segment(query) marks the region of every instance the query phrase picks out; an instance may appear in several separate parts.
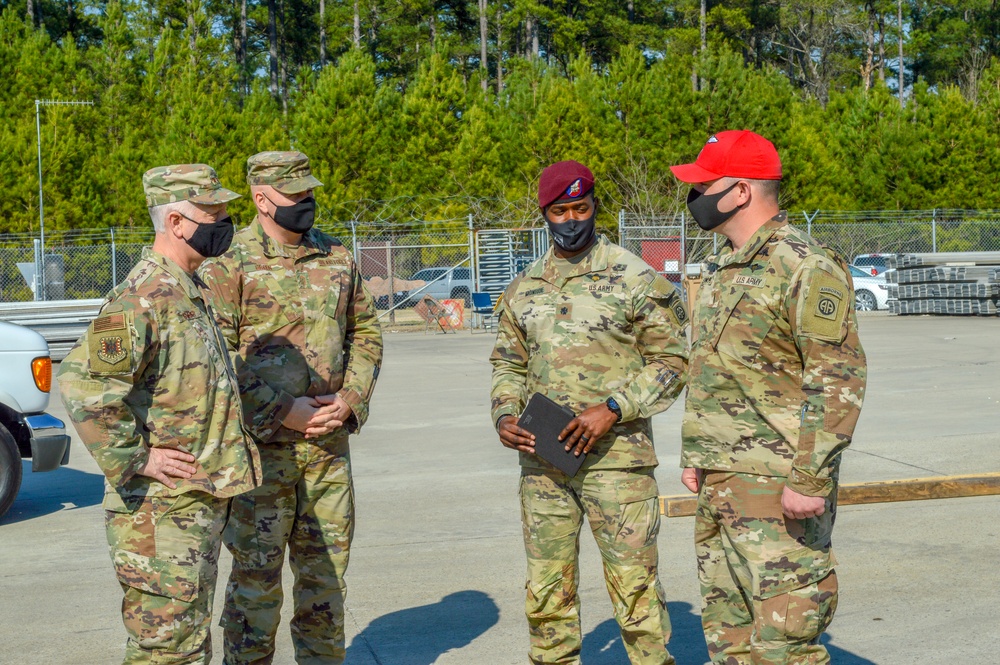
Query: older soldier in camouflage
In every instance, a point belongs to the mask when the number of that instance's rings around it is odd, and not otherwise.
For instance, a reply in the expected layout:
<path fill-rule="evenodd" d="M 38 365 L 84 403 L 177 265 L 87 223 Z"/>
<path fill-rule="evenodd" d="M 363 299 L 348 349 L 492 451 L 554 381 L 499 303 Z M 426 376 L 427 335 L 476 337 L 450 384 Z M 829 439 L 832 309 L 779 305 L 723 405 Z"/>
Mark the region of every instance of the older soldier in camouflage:
<path fill-rule="evenodd" d="M 374 302 L 366 290 L 354 259 L 340 242 L 312 227 L 316 207 L 311 191 L 322 184 L 312 175 L 307 157 L 299 152 L 262 152 L 248 159 L 248 180 L 259 216 L 236 236 L 230 252 L 203 267 L 203 276 L 217 297 L 217 320 L 227 340 L 236 348 L 242 396 L 251 431 L 259 441 L 264 471 L 263 486 L 235 501 L 224 539 L 234 558 L 223 617 L 226 664 L 272 663 L 282 600 L 281 574 L 286 546 L 295 578 L 291 627 L 296 661 L 301 664 L 342 664 L 345 655 L 344 604 L 346 589 L 344 579 L 354 527 L 354 506 L 348 437 L 365 423 L 382 356 L 382 343 Z"/>
<path fill-rule="evenodd" d="M 675 662 L 666 649 L 671 627 L 658 574 L 657 536 L 659 525 L 658 492 L 653 470 L 657 463 L 649 417 L 667 408 L 682 389 L 686 358 L 685 309 L 674 287 L 636 256 L 596 235 L 592 173 L 584 165 L 570 161 L 554 164 L 543 171 L 539 186 L 539 203 L 555 241 L 550 251 L 515 278 L 505 291 L 500 308 L 498 338 L 490 360 L 493 366 L 492 415 L 504 446 L 520 451 L 522 519 L 527 560 L 526 611 L 530 634 L 531 663 L 579 664 L 581 644 L 578 555 L 580 529 L 585 515 L 602 555 L 606 584 L 629 658 L 636 665 L 665 665 Z M 589 454 L 580 471 L 571 478 L 534 454 L 532 435 L 515 424 L 530 395 L 537 391 L 580 414 L 561 432 L 568 449 Z"/>
<path fill-rule="evenodd" d="M 202 293 L 203 285 L 194 272 L 206 256 L 223 251 L 232 237 L 232 225 L 225 213 L 227 202 L 239 196 L 221 186 L 212 168 L 198 164 L 153 168 L 142 178 L 157 237 L 127 278 L 108 295 L 100 313 L 60 367 L 59 383 L 66 408 L 82 439 L 106 476 L 104 505 L 111 558 L 124 593 L 122 615 L 129 636 L 124 661 L 129 664 L 207 664 L 211 658 L 210 623 L 219 552 L 230 498 L 256 487 L 262 473 L 256 447 L 243 433 L 241 407 L 231 361 Z"/>
<path fill-rule="evenodd" d="M 695 221 L 704 229 L 718 232 L 730 240 L 717 256 L 709 258 L 693 316 L 693 342 L 683 434 L 682 481 L 699 497 L 694 537 L 703 599 L 702 621 L 712 662 L 729 665 L 791 665 L 828 663 L 830 657 L 819 641 L 837 606 L 836 560 L 831 549 L 840 456 L 851 440 L 865 393 L 866 361 L 858 336 L 849 269 L 838 255 L 788 224 L 777 198 L 782 165 L 773 144 L 750 131 L 730 131 L 711 136 L 694 164 L 671 167 L 680 180 L 695 184 L 687 200 Z"/>

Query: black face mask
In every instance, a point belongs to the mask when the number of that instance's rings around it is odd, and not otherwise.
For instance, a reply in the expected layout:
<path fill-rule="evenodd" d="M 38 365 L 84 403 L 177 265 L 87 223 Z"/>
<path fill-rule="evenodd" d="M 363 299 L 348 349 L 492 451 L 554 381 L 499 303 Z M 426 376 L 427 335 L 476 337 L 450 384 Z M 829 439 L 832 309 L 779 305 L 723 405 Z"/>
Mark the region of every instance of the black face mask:
<path fill-rule="evenodd" d="M 301 234 L 313 227 L 315 215 L 315 199 L 311 195 L 292 205 L 286 206 L 278 206 L 274 204 L 276 209 L 272 217 L 278 225 L 291 232 Z"/>
<path fill-rule="evenodd" d="M 718 193 L 710 195 L 704 194 L 692 188 L 689 193 L 687 200 L 687 205 L 693 217 L 700 228 L 707 231 L 715 228 L 731 218 L 738 212 L 739 207 L 727 212 L 721 212 L 718 207 L 718 202 L 736 186 L 738 182 Z"/>
<path fill-rule="evenodd" d="M 583 249 L 593 240 L 596 235 L 595 219 L 596 215 L 596 207 L 588 218 L 580 220 L 572 219 L 556 224 L 546 219 L 546 223 L 555 243 L 565 251 L 574 252 Z"/>
<path fill-rule="evenodd" d="M 188 245 L 205 258 L 217 257 L 226 252 L 230 245 L 234 234 L 234 226 L 229 216 L 211 223 L 198 223 L 185 216 L 190 221 L 196 223 L 196 229 L 190 238 L 185 238 Z"/>

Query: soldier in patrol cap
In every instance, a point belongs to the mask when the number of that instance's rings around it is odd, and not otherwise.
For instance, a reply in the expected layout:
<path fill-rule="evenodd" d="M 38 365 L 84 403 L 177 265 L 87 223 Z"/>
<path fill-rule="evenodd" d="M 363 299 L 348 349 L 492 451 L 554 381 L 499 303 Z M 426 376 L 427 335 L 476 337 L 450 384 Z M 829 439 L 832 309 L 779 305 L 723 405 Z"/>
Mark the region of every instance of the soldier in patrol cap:
<path fill-rule="evenodd" d="M 239 195 L 222 187 L 214 171 L 201 163 L 153 168 L 143 176 L 146 200 L 157 236 L 125 280 L 108 295 L 100 313 L 60 367 L 59 384 L 65 406 L 80 436 L 107 478 L 104 502 L 107 536 L 115 572 L 124 592 L 122 615 L 128 635 L 125 664 L 206 664 L 211 658 L 209 631 L 219 554 L 230 498 L 256 487 L 262 474 L 255 444 L 244 434 L 237 382 L 228 354 L 202 293 L 204 285 L 194 273 L 204 259 L 225 252 L 234 233 L 225 205 Z"/>
<path fill-rule="evenodd" d="M 666 665 L 674 662 L 667 649 L 671 626 L 658 574 L 657 536 L 659 525 L 658 488 L 652 472 L 657 464 L 649 418 L 668 407 L 682 390 L 686 367 L 686 311 L 674 286 L 636 256 L 596 234 L 595 221 L 598 203 L 593 194 L 594 178 L 589 168 L 573 160 L 551 165 L 541 173 L 538 202 L 554 243 L 547 253 L 517 276 L 505 291 L 500 305 L 498 338 L 493 352 L 492 418 L 504 446 L 519 451 L 521 469 L 520 494 L 527 567 L 526 606 L 532 663 L 580 664 L 581 643 L 578 552 L 580 532 L 585 516 L 601 552 L 606 583 L 628 656 L 634 665 Z M 579 472 L 572 478 L 535 455 L 533 435 L 516 425 L 530 395 L 537 391 L 578 414 L 559 435 L 569 451 L 588 454 Z"/>
<path fill-rule="evenodd" d="M 785 212 L 779 210 L 778 193 L 783 167 L 772 143 L 751 131 L 725 131 L 710 137 L 694 163 L 671 167 L 677 178 L 693 185 L 687 200 L 690 211 L 700 227 L 723 235 L 728 241 L 717 256 L 709 257 L 692 318 L 693 340 L 683 434 L 682 481 L 699 496 L 694 538 L 703 600 L 702 623 L 713 663 L 768 665 L 830 662 L 819 638 L 832 619 L 837 603 L 836 561 L 831 548 L 840 456 L 850 443 L 861 408 L 866 382 L 866 360 L 858 335 L 852 284 L 844 259 L 788 223 Z"/>
<path fill-rule="evenodd" d="M 374 301 L 367 292 L 351 253 L 338 241 L 314 228 L 315 202 L 311 190 L 322 185 L 311 173 L 308 158 L 300 152 L 263 152 L 248 158 L 248 179 L 258 218 L 237 234 L 229 252 L 201 269 L 217 300 L 216 314 L 221 330 L 236 352 L 241 392 L 250 430 L 259 442 L 264 472 L 263 486 L 234 502 L 224 539 L 234 558 L 223 615 L 225 660 L 228 665 L 272 662 L 282 602 L 281 574 L 286 547 L 295 577 L 291 630 L 297 663 L 342 663 L 345 655 L 344 604 L 346 589 L 344 579 L 354 527 L 354 507 L 348 435 L 364 425 L 383 354 Z"/>

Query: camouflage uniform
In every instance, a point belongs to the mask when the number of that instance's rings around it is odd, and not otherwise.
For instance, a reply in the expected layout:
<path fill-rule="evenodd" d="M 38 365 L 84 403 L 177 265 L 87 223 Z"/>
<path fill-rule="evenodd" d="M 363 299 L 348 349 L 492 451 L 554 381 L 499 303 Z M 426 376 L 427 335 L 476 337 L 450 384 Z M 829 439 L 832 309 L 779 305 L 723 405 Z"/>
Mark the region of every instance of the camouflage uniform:
<path fill-rule="evenodd" d="M 282 601 L 281 573 L 286 545 L 295 577 L 292 634 L 297 663 L 341 663 L 345 655 L 344 604 L 346 589 L 344 579 L 354 527 L 354 505 L 347 431 L 357 432 L 364 423 L 381 362 L 382 344 L 374 302 L 366 290 L 352 255 L 336 240 L 313 228 L 305 233 L 299 246 L 283 245 L 267 235 L 258 219 L 236 234 L 230 252 L 205 264 L 201 272 L 217 298 L 217 318 L 224 335 L 237 351 L 241 392 L 251 431 L 259 441 L 265 477 L 262 487 L 235 500 L 224 540 L 235 558 L 222 621 L 227 664 L 271 663 Z M 337 393 L 352 407 L 353 415 L 345 428 L 312 440 L 281 425 L 296 397 Z M 250 157 L 248 182 L 302 191 L 321 184 L 311 176 L 306 156 L 296 152 L 271 152 Z"/>
<path fill-rule="evenodd" d="M 82 439 L 106 476 L 104 505 L 110 554 L 124 593 L 122 612 L 128 635 L 125 663 L 209 663 L 211 652 L 209 629 L 220 545 L 230 497 L 254 488 L 262 475 L 256 447 L 243 433 L 241 408 L 231 361 L 200 290 L 204 285 L 173 262 L 148 248 L 126 279 L 109 294 L 99 314 L 59 368 L 59 385 L 66 408 Z M 239 196 L 220 187 L 213 171 L 202 164 L 151 169 L 143 179 L 150 207 L 183 200 L 208 204 L 225 202 Z M 196 457 L 197 472 L 189 479 L 175 479 L 176 490 L 136 472 L 146 464 L 150 447 L 182 448 Z"/>
<path fill-rule="evenodd" d="M 840 453 L 848 446 L 861 409 L 866 377 L 865 357 L 858 337 L 852 285 L 842 259 L 787 223 L 783 212 L 763 225 L 738 252 L 728 243 L 719 256 L 710 258 L 693 316 L 693 343 L 683 435 L 682 466 L 706 469 L 699 500 L 695 536 L 704 604 L 702 618 L 710 654 L 716 664 L 827 663 L 828 655 L 818 639 L 834 615 L 837 587 L 831 541 Z M 825 514 L 800 521 L 782 516 L 781 495 L 785 485 L 804 495 L 828 497 Z"/>
<path fill-rule="evenodd" d="M 532 454 L 520 453 L 522 518 L 528 563 L 526 608 L 531 638 L 530 660 L 534 663 L 578 663 L 581 645 L 578 593 L 578 538 L 585 513 L 603 558 L 606 583 L 632 664 L 661 665 L 674 662 L 666 648 L 671 628 L 657 572 L 658 494 L 653 472 L 656 462 L 649 417 L 667 408 L 682 389 L 686 355 L 685 310 L 673 286 L 635 256 L 601 237 L 583 260 L 561 273 L 551 249 L 510 284 L 501 301 L 498 338 L 490 360 L 493 365 L 492 418 L 519 414 L 532 393 L 539 392 L 579 413 L 613 395 L 622 410 L 622 420 L 595 444 L 579 473 L 572 479 Z"/>

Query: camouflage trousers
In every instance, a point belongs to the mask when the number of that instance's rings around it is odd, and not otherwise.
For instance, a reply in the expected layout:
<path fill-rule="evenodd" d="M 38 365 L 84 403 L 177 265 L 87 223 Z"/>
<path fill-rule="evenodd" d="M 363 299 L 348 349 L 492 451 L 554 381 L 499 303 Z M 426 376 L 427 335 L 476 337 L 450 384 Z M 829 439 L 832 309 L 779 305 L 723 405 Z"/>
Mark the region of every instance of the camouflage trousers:
<path fill-rule="evenodd" d="M 632 470 L 607 469 L 582 472 L 572 479 L 557 470 L 522 469 L 520 485 L 521 511 L 527 561 L 526 612 L 530 636 L 530 662 L 534 664 L 551 663 L 579 665 L 582 642 L 578 588 L 579 568 L 579 537 L 585 514 L 602 556 L 605 580 L 628 657 L 634 665 L 670 665 L 675 662 L 666 649 L 671 629 L 663 592 L 658 579 L 657 535 L 659 528 L 658 492 L 651 468 Z"/>
<path fill-rule="evenodd" d="M 829 655 L 818 639 L 831 621 L 837 606 L 837 581 L 830 541 L 836 509 L 834 492 L 822 516 L 801 520 L 786 518 L 781 510 L 781 496 L 786 480 L 782 478 L 706 470 L 698 502 L 695 529 L 695 543 L 703 602 L 702 623 L 712 663 L 731 665 L 817 665 L 829 663 Z"/>
<path fill-rule="evenodd" d="M 210 626 L 219 555 L 229 502 L 201 492 L 189 492 L 176 497 L 136 497 L 126 505 L 115 491 L 108 491 L 104 501 L 107 536 L 115 572 L 124 592 L 122 607 L 123 621 L 128 634 L 124 663 L 128 665 L 191 665 L 208 663 L 211 658 Z"/>
<path fill-rule="evenodd" d="M 354 502 L 347 434 L 334 440 L 259 445 L 264 481 L 259 488 L 234 498 L 224 539 L 235 560 L 226 592 L 223 618 L 225 663 L 229 665 L 271 664 L 283 597 L 281 577 L 286 546 L 294 579 L 291 630 L 296 662 L 302 665 L 341 664 L 345 656 L 344 620 L 346 587 L 344 579 L 354 527 Z"/>

